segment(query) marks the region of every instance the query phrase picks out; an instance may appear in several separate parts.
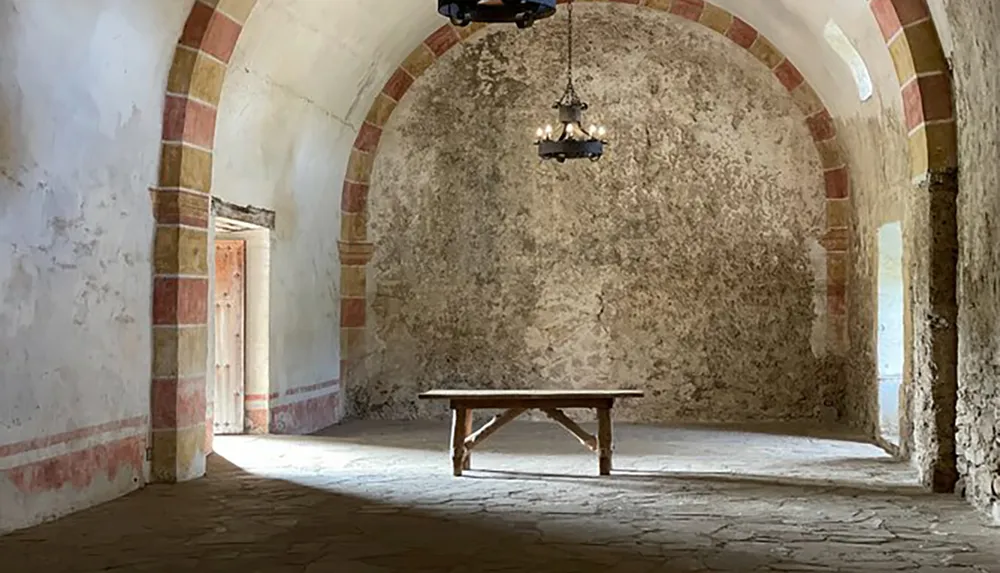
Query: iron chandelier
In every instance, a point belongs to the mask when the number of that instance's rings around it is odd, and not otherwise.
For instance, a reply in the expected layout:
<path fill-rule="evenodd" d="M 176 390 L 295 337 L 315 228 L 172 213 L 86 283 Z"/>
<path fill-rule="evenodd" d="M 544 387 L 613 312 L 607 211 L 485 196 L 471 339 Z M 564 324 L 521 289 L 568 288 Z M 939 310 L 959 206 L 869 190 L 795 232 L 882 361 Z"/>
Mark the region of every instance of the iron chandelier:
<path fill-rule="evenodd" d="M 518 28 L 527 28 L 532 26 L 535 21 L 552 16 L 556 11 L 557 0 L 438 0 L 438 10 L 440 14 L 450 19 L 453 25 L 463 27 L 475 22 L 498 23 L 516 23 Z"/>
<path fill-rule="evenodd" d="M 563 94 L 553 105 L 553 109 L 557 109 L 562 128 L 557 137 L 551 124 L 537 130 L 535 143 L 538 148 L 539 156 L 544 160 L 553 159 L 562 164 L 568 159 L 589 159 L 597 162 L 602 156 L 606 143 L 603 139 L 606 134 L 606 127 L 591 124 L 586 131 L 583 127 L 583 112 L 588 110 L 588 104 L 580 99 L 575 90 L 573 82 L 573 1 L 569 0 L 568 9 L 567 61 L 567 85 Z"/>

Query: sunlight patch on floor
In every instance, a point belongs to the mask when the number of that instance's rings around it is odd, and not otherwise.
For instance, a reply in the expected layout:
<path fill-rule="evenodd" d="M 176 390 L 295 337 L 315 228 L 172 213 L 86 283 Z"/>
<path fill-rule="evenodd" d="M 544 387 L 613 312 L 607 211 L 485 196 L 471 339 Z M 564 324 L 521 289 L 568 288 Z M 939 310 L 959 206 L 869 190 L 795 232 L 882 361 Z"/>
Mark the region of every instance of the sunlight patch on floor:
<path fill-rule="evenodd" d="M 656 476 L 675 478 L 719 476 L 778 482 L 808 481 L 819 484 L 862 484 L 877 487 L 915 486 L 917 474 L 906 464 L 897 462 L 876 445 L 841 440 L 709 429 L 681 428 L 620 424 L 617 431 L 613 475 L 620 479 Z M 221 456 L 250 473 L 320 488 L 355 488 L 356 483 L 402 476 L 419 480 L 452 480 L 446 422 L 414 422 L 406 424 L 371 422 L 351 422 L 312 436 L 217 436 L 214 450 Z M 598 460 L 557 426 L 542 422 L 512 423 L 474 451 L 471 474 L 487 479 L 492 471 L 533 479 L 543 475 L 567 478 L 595 478 Z"/>

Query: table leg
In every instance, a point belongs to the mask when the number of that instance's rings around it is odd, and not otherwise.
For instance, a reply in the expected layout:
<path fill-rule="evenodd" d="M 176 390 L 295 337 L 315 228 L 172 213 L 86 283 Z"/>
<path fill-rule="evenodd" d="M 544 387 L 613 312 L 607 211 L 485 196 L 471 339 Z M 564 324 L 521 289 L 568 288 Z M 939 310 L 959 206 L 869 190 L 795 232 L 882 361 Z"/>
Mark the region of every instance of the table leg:
<path fill-rule="evenodd" d="M 466 438 L 472 434 L 473 430 L 473 410 L 469 409 L 465 409 L 465 423 L 464 427 L 465 429 L 463 437 L 463 445 Z M 465 446 L 463 469 L 467 470 L 471 469 L 471 449 Z"/>
<path fill-rule="evenodd" d="M 469 410 L 462 408 L 452 408 L 453 415 L 452 428 L 451 454 L 453 465 L 453 476 L 461 476 L 464 468 L 467 451 L 465 445 L 465 439 L 467 431 L 467 420 L 469 417 Z"/>
<path fill-rule="evenodd" d="M 611 413 L 611 408 L 610 407 L 602 407 L 597 409 L 598 427 L 598 443 L 599 465 L 600 475 L 610 475 L 612 467 L 612 459 L 613 443 Z"/>

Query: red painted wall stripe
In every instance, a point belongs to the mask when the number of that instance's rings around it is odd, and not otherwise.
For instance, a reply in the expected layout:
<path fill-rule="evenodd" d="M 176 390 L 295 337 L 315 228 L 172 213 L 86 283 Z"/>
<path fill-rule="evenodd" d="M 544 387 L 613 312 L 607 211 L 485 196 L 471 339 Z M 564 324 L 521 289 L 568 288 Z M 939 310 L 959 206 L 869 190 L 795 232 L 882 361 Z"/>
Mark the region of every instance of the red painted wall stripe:
<path fill-rule="evenodd" d="M 819 142 L 830 140 L 836 136 L 836 129 L 832 118 L 829 112 L 825 108 L 823 110 L 807 118 L 806 122 L 812 134 L 814 141 Z"/>
<path fill-rule="evenodd" d="M 870 8 L 874 15 L 883 37 L 886 42 L 897 34 L 902 29 L 902 25 L 891 0 L 872 0 L 870 4 Z"/>
<path fill-rule="evenodd" d="M 341 210 L 346 213 L 361 213 L 367 203 L 369 186 L 363 183 L 357 183 L 345 180 L 342 190 Z"/>
<path fill-rule="evenodd" d="M 201 2 L 196 2 L 185 24 L 180 40 L 180 44 L 203 51 L 228 64 L 231 58 L 242 29 L 241 25 L 224 14 Z"/>
<path fill-rule="evenodd" d="M 669 12 L 674 14 L 693 21 L 698 21 L 704 9 L 704 0 L 674 0 Z"/>
<path fill-rule="evenodd" d="M 206 418 L 207 404 L 205 375 L 196 377 L 177 379 L 156 379 L 152 381 L 152 403 L 154 407 L 152 414 L 152 428 L 157 430 L 189 427 L 203 423 Z"/>
<path fill-rule="evenodd" d="M 339 378 L 316 384 L 290 389 L 285 392 L 285 396 L 289 396 L 309 392 L 321 390 L 321 389 L 333 387 L 339 383 Z"/>
<path fill-rule="evenodd" d="M 284 396 L 290 396 L 303 393 L 315 391 L 336 386 L 341 381 L 338 379 L 331 380 L 311 385 L 298 387 L 286 390 L 283 394 Z M 278 393 L 273 393 L 269 394 L 249 394 L 245 395 L 245 401 L 265 401 L 278 399 L 282 394 Z"/>
<path fill-rule="evenodd" d="M 850 185 L 850 176 L 847 167 L 835 168 L 824 173 L 826 189 L 826 197 L 829 199 L 845 199 L 849 197 Z"/>
<path fill-rule="evenodd" d="M 340 326 L 345 327 L 364 327 L 366 314 L 366 299 L 362 298 L 341 298 L 341 315 Z"/>
<path fill-rule="evenodd" d="M 271 394 L 246 394 L 244 397 L 244 402 L 251 401 L 264 401 L 276 399 L 279 397 L 279 393 L 273 393 Z"/>
<path fill-rule="evenodd" d="M 81 428 L 75 430 L 0 446 L 0 458 L 8 457 L 19 454 L 38 450 L 86 438 L 105 433 L 132 428 L 140 428 L 146 426 L 148 418 L 143 415 L 129 418 Z"/>
<path fill-rule="evenodd" d="M 208 315 L 209 282 L 207 278 L 154 277 L 153 294 L 153 325 L 199 325 L 204 324 Z"/>
<path fill-rule="evenodd" d="M 790 92 L 804 83 L 804 78 L 797 68 L 786 58 L 776 67 L 773 73 L 787 90 Z"/>
<path fill-rule="evenodd" d="M 918 79 L 915 78 L 901 90 L 904 108 L 904 114 L 906 121 L 908 130 L 912 130 L 924 122 L 924 114 L 922 96 Z"/>
<path fill-rule="evenodd" d="M 181 96 L 167 95 L 164 109 L 162 141 L 171 142 L 186 142 L 209 150 L 213 149 L 217 117 L 217 110 L 212 106 Z"/>
<path fill-rule="evenodd" d="M 736 44 L 745 49 L 749 49 L 754 43 L 759 35 L 756 29 L 746 22 L 735 16 L 726 36 Z"/>
<path fill-rule="evenodd" d="M 397 102 L 399 102 L 414 82 L 414 78 L 400 66 L 386 83 L 382 91 L 386 95 Z"/>
<path fill-rule="evenodd" d="M 904 28 L 905 27 L 918 21 L 932 17 L 924 0 L 894 0 L 893 5 L 900 22 Z"/>
<path fill-rule="evenodd" d="M 354 148 L 369 153 L 375 151 L 378 146 L 382 133 L 382 129 L 368 122 L 364 122 L 359 131 L 355 141 Z"/>
<path fill-rule="evenodd" d="M 426 39 L 424 43 L 435 55 L 439 57 L 445 53 L 451 48 L 459 43 L 461 39 L 456 31 L 450 24 L 446 24 L 435 31 Z"/>

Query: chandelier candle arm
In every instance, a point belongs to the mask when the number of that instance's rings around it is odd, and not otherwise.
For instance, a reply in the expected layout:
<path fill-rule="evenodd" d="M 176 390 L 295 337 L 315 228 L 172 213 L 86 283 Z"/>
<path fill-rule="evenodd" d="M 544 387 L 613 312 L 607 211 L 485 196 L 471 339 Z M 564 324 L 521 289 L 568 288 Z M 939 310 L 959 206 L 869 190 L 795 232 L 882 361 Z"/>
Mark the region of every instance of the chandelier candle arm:
<path fill-rule="evenodd" d="M 580 99 L 576 92 L 573 82 L 573 65 L 574 61 L 573 44 L 573 1 L 568 2 L 567 61 L 567 85 L 561 97 L 554 104 L 552 108 L 558 110 L 559 119 L 562 129 L 556 138 L 551 124 L 536 130 L 535 144 L 538 148 L 539 155 L 543 160 L 554 159 L 561 164 L 568 159 L 590 159 L 595 162 L 602 157 L 604 147 L 607 142 L 603 139 L 607 132 L 605 126 L 591 125 L 588 130 L 583 127 L 583 112 L 589 109 L 588 104 Z"/>

